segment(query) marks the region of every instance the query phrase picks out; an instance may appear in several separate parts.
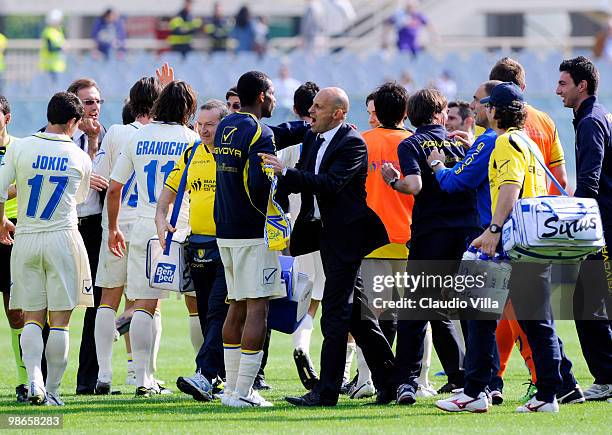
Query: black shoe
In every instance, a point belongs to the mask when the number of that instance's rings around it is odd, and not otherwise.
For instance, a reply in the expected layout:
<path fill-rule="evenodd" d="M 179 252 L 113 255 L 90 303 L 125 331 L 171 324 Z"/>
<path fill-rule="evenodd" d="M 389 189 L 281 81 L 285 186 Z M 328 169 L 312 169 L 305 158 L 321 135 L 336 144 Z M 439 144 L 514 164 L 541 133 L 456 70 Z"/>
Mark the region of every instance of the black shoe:
<path fill-rule="evenodd" d="M 581 389 L 579 385 L 577 385 L 573 388 L 562 391 L 557 394 L 557 400 L 559 404 L 569 404 L 584 403 L 586 400 L 584 394 Z"/>
<path fill-rule="evenodd" d="M 296 366 L 300 380 L 305 388 L 308 390 L 312 390 L 318 382 L 319 378 L 313 366 L 310 356 L 301 349 L 294 349 L 293 355 Z"/>
<path fill-rule="evenodd" d="M 350 382 L 345 383 L 341 386 L 340 393 L 340 394 L 347 395 L 349 394 L 349 392 L 357 382 L 358 380 L 359 372 L 358 374 L 358 370 L 354 377 Z"/>
<path fill-rule="evenodd" d="M 103 382 L 99 380 L 96 382 L 96 386 L 94 390 L 94 394 L 99 395 L 107 395 L 111 394 L 111 383 L 109 383 Z"/>
<path fill-rule="evenodd" d="M 332 406 L 334 406 L 337 404 L 328 401 L 322 400 L 318 392 L 311 391 L 300 397 L 285 397 L 285 400 L 291 404 L 296 406 L 307 407 Z"/>
<path fill-rule="evenodd" d="M 498 390 L 495 390 L 488 392 L 488 395 L 492 404 L 493 405 L 497 406 L 502 404 L 504 400 L 502 392 Z"/>
<path fill-rule="evenodd" d="M 135 397 L 138 398 L 148 398 L 157 393 L 152 389 L 142 386 L 137 388 L 135 392 Z"/>
<path fill-rule="evenodd" d="M 390 403 L 396 399 L 396 393 L 394 389 L 392 388 L 383 388 L 385 389 L 377 390 L 376 397 L 376 401 L 375 403 L 379 405 L 386 405 Z"/>
<path fill-rule="evenodd" d="M 129 311 L 131 312 L 124 313 L 116 319 L 116 328 L 120 335 L 123 335 L 129 332 L 132 318 L 133 314 L 133 310 Z"/>
<path fill-rule="evenodd" d="M 258 374 L 255 379 L 252 388 L 259 391 L 262 390 L 270 390 L 272 387 L 265 382 L 265 378 L 262 376 Z"/>
<path fill-rule="evenodd" d="M 396 400 L 398 405 L 413 405 L 416 401 L 416 394 L 415 390 L 413 386 L 409 384 L 403 384 L 398 387 L 397 392 L 397 398 Z"/>
<path fill-rule="evenodd" d="M 212 393 L 214 395 L 221 394 L 224 390 L 225 386 L 224 384 L 225 380 L 219 376 L 218 376 L 213 380 L 212 385 L 213 388 Z"/>
<path fill-rule="evenodd" d="M 16 395 L 16 399 L 18 403 L 27 403 L 28 401 L 28 389 L 26 385 L 24 384 L 20 384 L 22 385 L 18 385 L 15 389 Z"/>
<path fill-rule="evenodd" d="M 454 390 L 462 388 L 462 387 L 456 384 L 448 382 L 444 385 L 438 390 L 438 394 L 444 394 L 453 393 L 453 389 Z"/>
<path fill-rule="evenodd" d="M 95 387 L 94 387 L 79 385 L 76 389 L 76 395 L 94 395 L 95 393 Z"/>

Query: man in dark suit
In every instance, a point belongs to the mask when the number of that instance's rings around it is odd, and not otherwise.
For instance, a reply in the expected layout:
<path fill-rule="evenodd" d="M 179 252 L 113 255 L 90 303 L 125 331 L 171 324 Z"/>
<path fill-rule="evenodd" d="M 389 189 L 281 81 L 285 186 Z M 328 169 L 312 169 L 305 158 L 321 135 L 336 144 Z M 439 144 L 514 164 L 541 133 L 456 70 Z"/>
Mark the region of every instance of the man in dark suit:
<path fill-rule="evenodd" d="M 297 406 L 333 406 L 337 403 L 343 375 L 347 338 L 350 331 L 364 352 L 365 359 L 372 371 L 374 383 L 379 391 L 379 402 L 388 403 L 392 395 L 395 364 L 392 351 L 375 318 L 364 302 L 358 272 L 363 257 L 375 249 L 389 243 L 385 228 L 380 219 L 366 204 L 365 180 L 367 173 L 367 148 L 359 133 L 344 122 L 350 104 L 345 92 L 338 88 L 324 88 L 316 96 L 309 112 L 312 119 L 311 128 L 304 137 L 302 153 L 295 168 L 287 168 L 273 155 L 261 154 L 264 164 L 271 165 L 280 177 L 280 184 L 291 193 L 302 192 L 302 205 L 290 242 L 291 255 L 297 256 L 320 249 L 326 279 L 322 304 L 321 328 L 324 338 L 321 355 L 321 379 L 312 391 L 301 397 L 286 397 L 287 401 Z"/>

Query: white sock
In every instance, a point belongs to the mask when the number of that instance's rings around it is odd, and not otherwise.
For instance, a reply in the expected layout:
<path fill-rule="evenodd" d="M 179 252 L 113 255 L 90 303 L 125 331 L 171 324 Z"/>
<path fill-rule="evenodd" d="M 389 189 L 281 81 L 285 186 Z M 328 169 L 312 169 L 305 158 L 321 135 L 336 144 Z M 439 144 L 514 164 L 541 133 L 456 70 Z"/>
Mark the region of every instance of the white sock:
<path fill-rule="evenodd" d="M 225 391 L 229 391 L 231 392 L 235 391 L 241 359 L 241 351 L 240 344 L 230 344 L 224 343 L 224 362 L 226 374 Z"/>
<path fill-rule="evenodd" d="M 148 376 L 149 368 L 153 346 L 153 339 L 152 332 L 154 320 L 152 316 L 144 310 L 138 309 L 135 310 L 131 321 L 130 330 L 130 337 L 132 349 L 133 361 L 136 379 L 136 386 L 139 387 L 141 386 L 150 387 Z"/>
<path fill-rule="evenodd" d="M 263 351 L 261 350 L 257 351 L 243 350 L 240 357 L 240 363 L 235 390 L 236 394 L 242 397 L 246 397 L 248 396 L 253 385 L 254 380 L 260 368 L 263 355 Z"/>
<path fill-rule="evenodd" d="M 307 313 L 299 326 L 296 330 L 292 335 L 294 349 L 301 349 L 308 354 L 309 352 L 311 337 L 313 329 L 313 318 Z"/>
<path fill-rule="evenodd" d="M 99 367 L 98 376 L 98 380 L 111 383 L 112 377 L 112 349 L 116 328 L 115 322 L 116 312 L 109 305 L 100 305 L 97 310 L 95 322 L 95 329 L 94 333 L 97 358 Z"/>
<path fill-rule="evenodd" d="M 419 376 L 416 380 L 417 384 L 425 387 L 429 387 L 430 385 L 428 377 L 429 371 L 431 365 L 432 345 L 432 334 L 431 325 L 428 323 L 426 332 L 424 340 L 424 350 L 422 362 L 422 367 Z"/>
<path fill-rule="evenodd" d="M 202 329 L 200 325 L 200 322 L 198 314 L 190 314 L 189 320 L 190 334 L 190 339 L 196 355 L 197 355 L 201 347 L 204 342 L 204 337 L 202 333 Z"/>
<path fill-rule="evenodd" d="M 345 365 L 345 368 L 343 377 L 343 381 L 344 383 L 349 381 L 350 379 L 351 368 L 353 357 L 356 351 L 356 346 L 355 342 L 348 342 L 347 345 Z"/>
<path fill-rule="evenodd" d="M 356 351 L 357 356 L 358 372 L 358 383 L 357 381 L 358 386 L 362 385 L 368 381 L 372 381 L 371 374 L 370 370 L 366 362 L 361 348 L 357 346 Z"/>
<path fill-rule="evenodd" d="M 152 336 L 153 342 L 151 355 L 148 373 L 153 378 L 155 373 L 157 369 L 157 357 L 159 350 L 161 338 L 162 331 L 162 327 L 161 312 L 157 309 L 153 317 L 152 330 Z"/>
<path fill-rule="evenodd" d="M 46 345 L 45 353 L 47 364 L 47 369 L 46 390 L 51 393 L 57 395 L 61 381 L 67 366 L 68 361 L 69 339 L 68 327 L 51 327 L 48 339 Z"/>
<path fill-rule="evenodd" d="M 22 350 L 22 359 L 26 368 L 29 380 L 30 383 L 35 382 L 41 389 L 44 385 L 41 367 L 41 364 L 44 346 L 42 334 L 42 326 L 36 322 L 26 322 L 20 339 L 20 343 Z"/>

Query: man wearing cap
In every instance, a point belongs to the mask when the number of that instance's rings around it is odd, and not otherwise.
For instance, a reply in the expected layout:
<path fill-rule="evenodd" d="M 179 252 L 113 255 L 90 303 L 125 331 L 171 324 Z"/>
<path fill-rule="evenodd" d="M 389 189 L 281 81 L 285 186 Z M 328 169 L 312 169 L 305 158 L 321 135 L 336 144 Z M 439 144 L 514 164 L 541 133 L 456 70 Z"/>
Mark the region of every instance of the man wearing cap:
<path fill-rule="evenodd" d="M 493 88 L 489 97 L 483 98 L 480 102 L 487 105 L 487 116 L 491 127 L 498 135 L 489 163 L 489 177 L 492 211 L 491 225 L 471 244 L 489 256 L 499 252 L 502 226 L 510 214 L 515 203 L 520 198 L 543 196 L 547 194 L 547 184 L 545 171 L 538 161 L 544 160 L 538 147 L 523 130 L 526 114 L 522 91 L 514 83 L 504 82 Z M 558 412 L 559 408 L 555 395 L 561 386 L 560 364 L 561 360 L 559 345 L 550 311 L 550 293 L 531 292 L 530 301 L 516 299 L 514 305 L 517 316 L 533 350 L 534 361 L 538 375 L 537 383 L 538 393 L 524 405 L 517 408 L 517 412 Z M 465 384 L 463 392 L 436 403 L 437 407 L 446 411 L 487 412 L 490 406 L 485 390 L 494 373 L 495 333 L 498 320 L 482 320 L 474 323 L 469 333 L 470 340 L 465 360 Z M 550 275 L 550 265 L 520 264 L 520 273 L 517 273 L 517 264 L 513 263 L 514 271 L 510 287 L 510 298 L 517 289 Z M 527 304 L 530 308 L 541 307 L 539 312 L 526 314 L 523 309 Z M 522 279 L 520 284 L 516 281 L 519 274 Z"/>

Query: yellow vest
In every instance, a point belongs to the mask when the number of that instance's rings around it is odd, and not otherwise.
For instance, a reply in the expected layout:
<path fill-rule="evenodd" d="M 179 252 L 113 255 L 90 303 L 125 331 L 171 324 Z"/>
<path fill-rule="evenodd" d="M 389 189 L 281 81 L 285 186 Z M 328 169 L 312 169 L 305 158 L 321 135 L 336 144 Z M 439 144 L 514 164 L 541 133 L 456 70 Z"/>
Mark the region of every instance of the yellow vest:
<path fill-rule="evenodd" d="M 167 38 L 168 45 L 187 45 L 192 43 L 194 33 L 202 24 L 202 20 L 198 18 L 195 18 L 190 21 L 186 21 L 180 16 L 176 16 L 170 20 L 169 24 L 170 34 Z"/>
<path fill-rule="evenodd" d="M 41 37 L 42 41 L 42 45 L 40 53 L 40 59 L 39 66 L 42 71 L 60 73 L 64 72 L 66 68 L 66 64 L 63 53 L 63 47 L 65 39 L 63 32 L 60 28 L 48 26 L 43 31 Z"/>
<path fill-rule="evenodd" d="M 2 72 L 5 70 L 4 53 L 5 50 L 7 45 L 7 38 L 1 32 L 0 35 L 0 72 Z"/>

